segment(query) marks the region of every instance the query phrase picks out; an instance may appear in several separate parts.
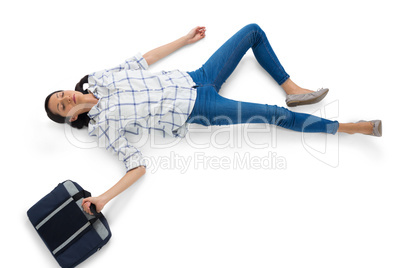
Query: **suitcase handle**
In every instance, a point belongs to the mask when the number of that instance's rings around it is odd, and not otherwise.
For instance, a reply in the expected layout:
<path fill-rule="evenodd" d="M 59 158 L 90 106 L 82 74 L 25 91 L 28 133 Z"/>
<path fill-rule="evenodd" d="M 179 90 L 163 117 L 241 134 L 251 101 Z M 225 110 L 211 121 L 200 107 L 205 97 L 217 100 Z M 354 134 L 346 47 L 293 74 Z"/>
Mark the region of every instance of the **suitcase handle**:
<path fill-rule="evenodd" d="M 83 190 L 71 197 L 75 200 L 73 201 L 77 201 L 83 198 L 91 197 L 91 193 L 85 190 Z M 99 213 L 97 212 L 95 204 L 92 204 L 91 202 L 90 209 L 91 213 L 97 218 L 98 218 L 102 216 L 102 214 L 100 211 Z"/>
<path fill-rule="evenodd" d="M 99 218 L 101 215 L 100 211 L 99 213 L 97 212 L 95 204 L 93 204 L 91 203 L 90 207 L 90 211 L 92 212 L 95 217 Z"/>

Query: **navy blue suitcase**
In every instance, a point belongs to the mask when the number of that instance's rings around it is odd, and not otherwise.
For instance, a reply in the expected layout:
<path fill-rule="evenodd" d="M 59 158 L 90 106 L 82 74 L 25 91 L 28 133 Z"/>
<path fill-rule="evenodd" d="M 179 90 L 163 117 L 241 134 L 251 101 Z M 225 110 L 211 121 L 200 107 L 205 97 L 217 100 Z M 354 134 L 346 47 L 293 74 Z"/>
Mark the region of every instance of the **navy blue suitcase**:
<path fill-rule="evenodd" d="M 92 195 L 75 182 L 68 180 L 60 184 L 52 191 L 44 197 L 28 210 L 28 217 L 34 227 L 60 266 L 64 268 L 75 267 L 100 249 L 108 242 L 111 237 L 111 232 L 107 221 L 102 213 L 97 213 L 94 207 L 90 208 L 94 215 L 90 215 L 83 211 L 81 204 L 83 199 Z"/>

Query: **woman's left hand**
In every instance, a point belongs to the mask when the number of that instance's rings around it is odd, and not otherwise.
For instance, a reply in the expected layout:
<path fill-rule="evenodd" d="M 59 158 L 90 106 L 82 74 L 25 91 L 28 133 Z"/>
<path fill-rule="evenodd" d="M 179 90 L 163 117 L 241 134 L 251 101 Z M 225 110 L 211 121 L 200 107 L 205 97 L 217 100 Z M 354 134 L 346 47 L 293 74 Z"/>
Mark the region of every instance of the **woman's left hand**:
<path fill-rule="evenodd" d="M 189 32 L 186 36 L 187 40 L 187 44 L 191 44 L 196 42 L 204 38 L 205 36 L 206 29 L 205 27 L 197 26 Z"/>

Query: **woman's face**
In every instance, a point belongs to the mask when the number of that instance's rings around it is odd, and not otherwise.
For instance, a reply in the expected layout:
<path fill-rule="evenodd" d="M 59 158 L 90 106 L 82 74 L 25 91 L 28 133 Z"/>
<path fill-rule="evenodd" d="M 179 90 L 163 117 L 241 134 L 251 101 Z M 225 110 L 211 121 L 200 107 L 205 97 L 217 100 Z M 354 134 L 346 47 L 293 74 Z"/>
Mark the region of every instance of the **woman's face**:
<path fill-rule="evenodd" d="M 64 117 L 69 117 L 69 121 L 71 122 L 76 120 L 79 114 L 79 109 L 72 109 L 81 103 L 83 95 L 81 92 L 76 91 L 72 91 L 66 90 L 67 91 L 62 91 L 54 93 L 50 98 L 48 106 L 52 113 L 57 114 Z"/>

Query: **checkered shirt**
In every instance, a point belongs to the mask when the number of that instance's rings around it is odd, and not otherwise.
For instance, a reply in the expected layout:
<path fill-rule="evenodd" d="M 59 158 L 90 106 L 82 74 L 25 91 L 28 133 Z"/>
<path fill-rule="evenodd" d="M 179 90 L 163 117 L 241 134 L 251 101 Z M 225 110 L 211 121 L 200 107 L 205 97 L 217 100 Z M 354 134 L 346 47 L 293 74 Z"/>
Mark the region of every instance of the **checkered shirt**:
<path fill-rule="evenodd" d="M 196 94 L 195 84 L 188 73 L 177 70 L 167 72 L 153 73 L 148 71 L 148 64 L 140 53 L 112 69 L 107 69 L 90 74 L 88 79 L 89 89 L 99 101 L 88 113 L 90 120 L 88 128 L 89 135 L 98 137 L 98 145 L 116 154 L 125 164 L 127 171 L 134 168 L 145 164 L 140 151 L 127 140 L 126 134 L 132 134 L 137 135 L 154 130 L 163 132 L 175 137 L 184 137 L 187 132 L 187 125 L 186 121 L 194 106 Z"/>

